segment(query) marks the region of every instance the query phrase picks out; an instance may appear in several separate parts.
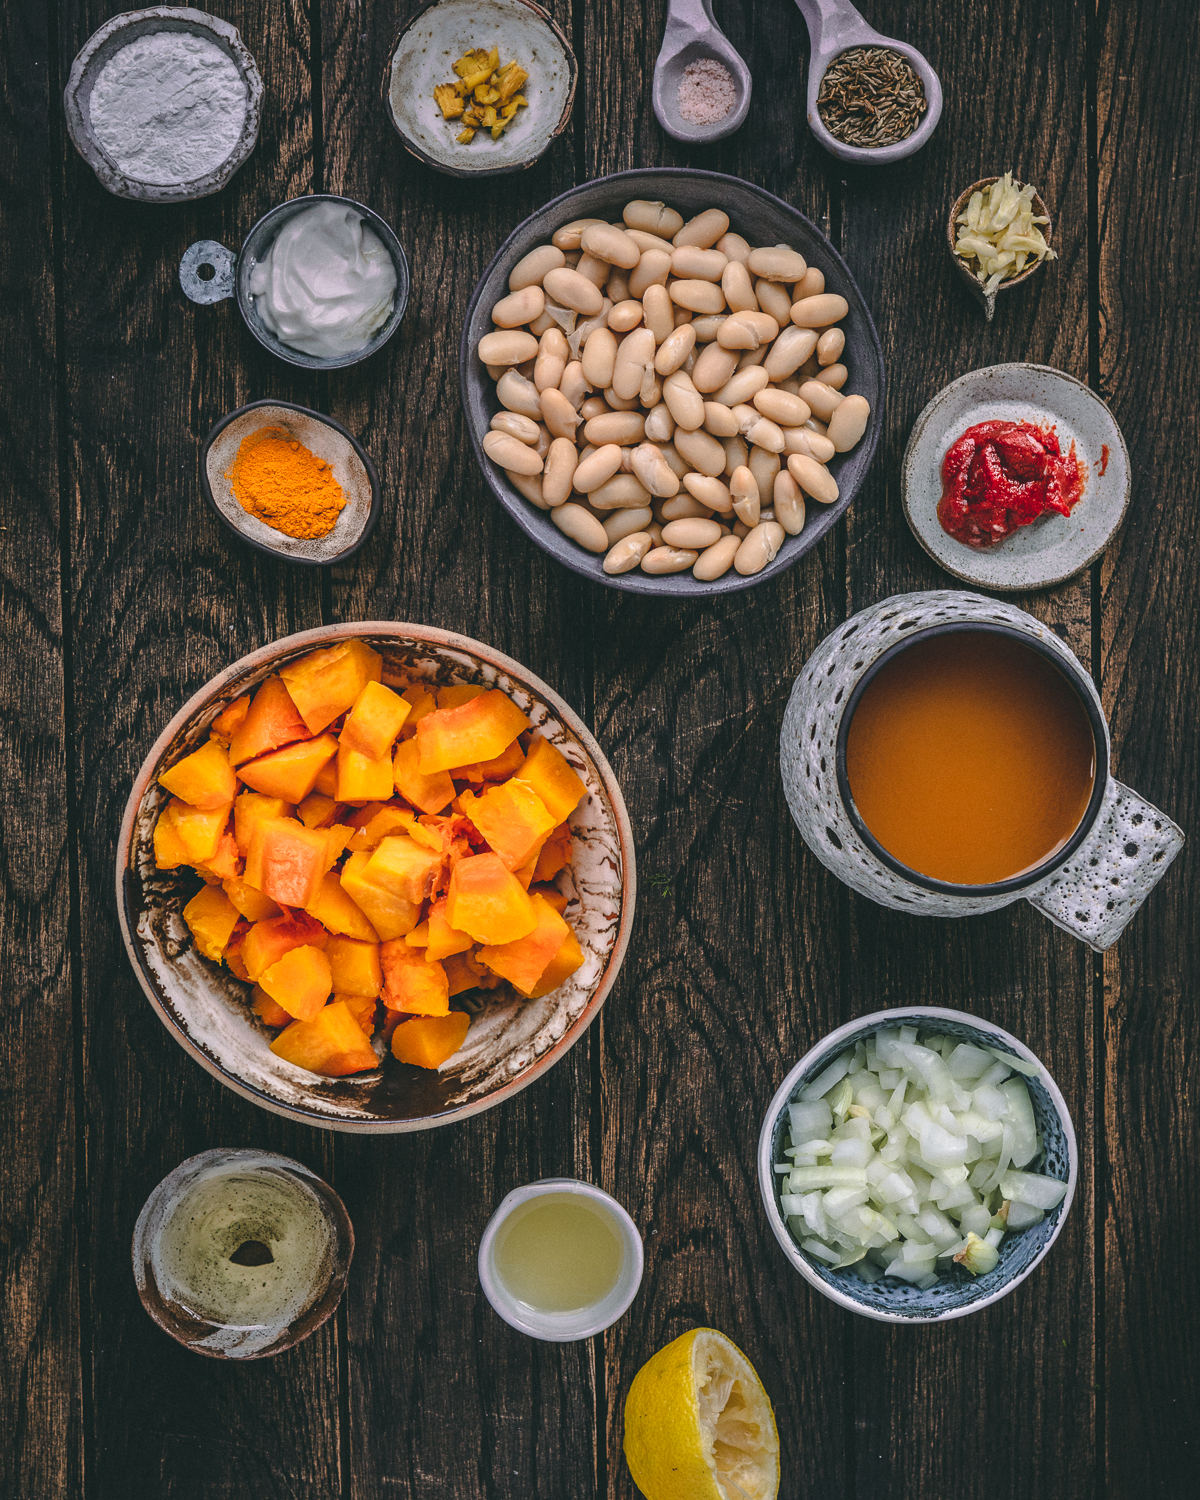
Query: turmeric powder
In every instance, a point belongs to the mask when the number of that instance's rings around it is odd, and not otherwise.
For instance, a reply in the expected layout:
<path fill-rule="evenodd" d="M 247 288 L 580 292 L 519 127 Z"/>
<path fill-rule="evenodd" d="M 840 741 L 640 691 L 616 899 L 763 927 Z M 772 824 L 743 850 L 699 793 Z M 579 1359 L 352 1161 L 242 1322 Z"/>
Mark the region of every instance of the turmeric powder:
<path fill-rule="evenodd" d="M 330 466 L 280 427 L 264 427 L 248 434 L 240 444 L 234 461 L 226 476 L 238 501 L 248 513 L 273 529 L 299 539 L 314 539 L 328 535 L 348 501 Z"/>

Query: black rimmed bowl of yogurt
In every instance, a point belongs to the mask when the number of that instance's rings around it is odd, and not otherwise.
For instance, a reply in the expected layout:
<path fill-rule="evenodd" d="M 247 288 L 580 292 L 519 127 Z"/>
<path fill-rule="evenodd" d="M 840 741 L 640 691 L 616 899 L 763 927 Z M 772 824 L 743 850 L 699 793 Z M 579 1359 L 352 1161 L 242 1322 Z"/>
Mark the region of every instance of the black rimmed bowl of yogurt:
<path fill-rule="evenodd" d="M 279 204 L 255 223 L 237 254 L 216 241 L 202 240 L 190 245 L 179 264 L 180 285 L 189 299 L 203 306 L 234 298 L 251 333 L 272 353 L 292 365 L 319 371 L 352 365 L 372 355 L 389 340 L 403 319 L 410 288 L 407 260 L 395 232 L 377 213 L 353 200 L 335 195 L 309 195 Z"/>

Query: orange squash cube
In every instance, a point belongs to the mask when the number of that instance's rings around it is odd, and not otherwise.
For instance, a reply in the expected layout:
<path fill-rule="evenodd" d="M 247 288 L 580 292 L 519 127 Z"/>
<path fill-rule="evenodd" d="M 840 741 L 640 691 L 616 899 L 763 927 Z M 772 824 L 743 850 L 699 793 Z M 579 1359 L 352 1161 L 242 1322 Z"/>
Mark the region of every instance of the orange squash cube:
<path fill-rule="evenodd" d="M 325 952 L 330 962 L 334 990 L 337 994 L 377 998 L 382 990 L 383 978 L 380 955 L 380 944 L 341 936 L 335 936 L 326 941 Z"/>
<path fill-rule="evenodd" d="M 327 869 L 328 830 L 308 830 L 296 820 L 280 818 L 261 821 L 255 828 L 246 861 L 245 878 L 253 887 L 283 905 L 304 908 L 316 897 Z"/>
<path fill-rule="evenodd" d="M 246 934 L 241 946 L 241 959 L 250 980 L 257 981 L 261 975 L 288 952 L 300 946 L 322 947 L 328 940 L 328 936 L 319 923 L 303 914 L 285 913 L 278 917 L 263 919 L 254 923 Z"/>
<path fill-rule="evenodd" d="M 441 961 L 447 975 L 449 987 L 450 998 L 480 986 L 481 978 L 481 967 L 466 953 L 457 953 Z"/>
<path fill-rule="evenodd" d="M 339 873 L 327 872 L 322 878 L 315 896 L 305 907 L 307 914 L 317 920 L 331 933 L 345 936 L 369 943 L 378 942 L 378 935 L 361 909 L 343 889 Z"/>
<path fill-rule="evenodd" d="M 455 769 L 453 775 L 456 781 L 466 781 L 472 784 L 504 781 L 517 772 L 524 763 L 525 755 L 517 738 L 501 755 L 490 760 L 460 767 Z"/>
<path fill-rule="evenodd" d="M 492 689 L 457 707 L 441 709 L 422 718 L 417 725 L 416 741 L 419 751 L 419 769 L 424 776 L 499 757 L 529 724 L 528 720 L 503 692 Z"/>
<path fill-rule="evenodd" d="M 343 891 L 357 904 L 382 940 L 393 940 L 402 938 L 416 926 L 420 918 L 420 905 L 397 896 L 377 885 L 366 877 L 366 869 L 371 857 L 367 851 L 358 851 L 351 854 L 341 869 L 340 875 Z"/>
<path fill-rule="evenodd" d="M 254 790 L 297 805 L 314 790 L 320 770 L 337 754 L 338 741 L 331 733 L 273 751 L 241 766 L 238 773 L 244 783 Z"/>
<path fill-rule="evenodd" d="M 433 690 L 420 683 L 409 684 L 401 695 L 410 706 L 410 713 L 402 730 L 402 737 L 407 738 L 415 733 L 416 724 L 426 715 L 435 711 L 438 705 Z"/>
<path fill-rule="evenodd" d="M 183 917 L 201 954 L 214 961 L 220 961 L 239 919 L 239 912 L 219 886 L 205 886 L 183 908 Z"/>
<path fill-rule="evenodd" d="M 345 851 L 354 831 L 351 827 L 341 823 L 334 823 L 324 830 L 327 837 L 327 849 L 325 863 L 325 869 L 329 871 Z"/>
<path fill-rule="evenodd" d="M 338 810 L 338 804 L 336 800 L 313 791 L 296 806 L 296 814 L 304 825 L 309 828 L 328 828 L 335 820 Z"/>
<path fill-rule="evenodd" d="M 419 769 L 419 743 L 415 738 L 401 742 L 397 747 L 393 763 L 393 777 L 395 790 L 415 807 L 428 814 L 440 813 L 454 798 L 455 788 L 451 777 L 444 771 L 427 775 Z"/>
<path fill-rule="evenodd" d="M 212 810 L 194 808 L 173 797 L 163 815 L 169 818 L 178 837 L 187 853 L 187 862 L 196 865 L 202 864 L 216 855 L 229 816 L 230 806 L 226 805 Z"/>
<path fill-rule="evenodd" d="M 392 796 L 394 788 L 391 750 L 385 750 L 381 757 L 373 760 L 342 744 L 337 757 L 337 797 L 340 802 L 361 803 L 386 800 Z"/>
<path fill-rule="evenodd" d="M 524 890 L 529 891 L 535 875 L 538 857 L 538 853 L 536 853 L 523 865 L 514 870 L 514 874 Z"/>
<path fill-rule="evenodd" d="M 324 765 L 319 773 L 313 791 L 333 800 L 336 796 L 337 774 L 336 756 Z"/>
<path fill-rule="evenodd" d="M 564 868 L 570 863 L 572 839 L 570 828 L 566 823 L 561 823 L 548 837 L 539 854 L 534 877 L 535 881 L 542 882 L 550 881 Z"/>
<path fill-rule="evenodd" d="M 447 896 L 446 919 L 455 930 L 467 933 L 477 942 L 495 945 L 516 941 L 534 930 L 537 920 L 531 900 L 520 884 L 495 853 L 487 853 L 460 859 L 452 872 Z"/>
<path fill-rule="evenodd" d="M 160 870 L 172 869 L 190 863 L 189 852 L 178 831 L 173 820 L 164 808 L 156 823 L 153 838 L 156 868 Z"/>
<path fill-rule="evenodd" d="M 344 1003 L 362 1029 L 368 1039 L 373 1035 L 378 1001 L 374 998 L 351 995 L 339 995 L 335 989 L 334 1002 Z"/>
<path fill-rule="evenodd" d="M 158 777 L 159 784 L 183 802 L 200 809 L 213 810 L 232 803 L 237 793 L 237 779 L 229 762 L 228 751 L 216 740 L 210 739 L 197 750 L 183 758 Z"/>
<path fill-rule="evenodd" d="M 226 827 L 221 832 L 215 854 L 196 868 L 207 878 L 211 876 L 218 881 L 237 876 L 241 868 L 241 857 L 232 832 Z"/>
<path fill-rule="evenodd" d="M 448 957 L 468 951 L 473 945 L 474 940 L 469 934 L 454 929 L 446 919 L 446 900 L 444 898 L 431 906 L 428 919 L 428 942 L 425 952 L 426 961 L 440 961 Z"/>
<path fill-rule="evenodd" d="M 371 761 L 377 761 L 390 750 L 411 712 L 411 705 L 390 688 L 377 681 L 367 683 L 355 701 L 339 737 L 342 748 L 352 750 Z"/>
<path fill-rule="evenodd" d="M 428 947 L 430 926 L 429 920 L 427 918 L 405 936 L 404 942 L 411 947 L 424 949 Z"/>
<path fill-rule="evenodd" d="M 408 835 L 394 835 L 383 839 L 365 866 L 365 878 L 393 894 L 418 904 L 427 898 L 441 869 L 441 853 L 425 848 Z"/>
<path fill-rule="evenodd" d="M 391 1050 L 398 1061 L 427 1069 L 437 1069 L 460 1049 L 467 1035 L 470 1019 L 464 1012 L 451 1012 L 442 1017 L 418 1017 L 398 1025 L 392 1035 Z"/>
<path fill-rule="evenodd" d="M 541 998 L 556 989 L 584 963 L 584 954 L 574 932 L 569 931 L 561 947 L 544 972 L 536 985 L 530 993 L 529 998 Z"/>
<path fill-rule="evenodd" d="M 415 815 L 410 809 L 391 804 L 380 805 L 367 821 L 356 823 L 353 815 L 349 820 L 356 828 L 348 846 L 352 851 L 363 850 L 373 851 L 385 837 L 395 834 L 409 832 L 415 825 Z"/>
<path fill-rule="evenodd" d="M 286 1011 L 264 990 L 256 984 L 252 993 L 251 1008 L 266 1025 L 278 1029 L 289 1025 L 294 1018 Z"/>
<path fill-rule="evenodd" d="M 350 710 L 368 681 L 380 681 L 382 673 L 382 657 L 360 640 L 353 639 L 308 654 L 282 668 L 280 674 L 301 717 L 311 733 L 317 735 L 340 716 Z"/>
<path fill-rule="evenodd" d="M 556 823 L 564 823 L 586 794 L 586 786 L 559 749 L 541 735 L 537 735 L 532 739 L 522 767 L 514 774 L 535 791 L 553 816 Z"/>
<path fill-rule="evenodd" d="M 491 786 L 480 797 L 469 791 L 462 792 L 454 804 L 477 828 L 492 849 L 510 870 L 514 870 L 534 859 L 557 822 L 536 793 L 522 781 L 514 779 L 497 786 Z"/>
<path fill-rule="evenodd" d="M 458 707 L 482 695 L 486 690 L 482 686 L 470 684 L 449 684 L 435 689 L 436 706 L 438 710 Z"/>
<path fill-rule="evenodd" d="M 444 1015 L 449 1011 L 449 984 L 445 969 L 439 962 L 427 962 L 421 949 L 410 947 L 402 940 L 381 944 L 380 955 L 383 973 L 382 1001 L 390 1009 L 425 1015 Z"/>
<path fill-rule="evenodd" d="M 228 747 L 233 736 L 246 720 L 252 697 L 248 693 L 233 701 L 210 724 L 210 733 L 221 740 Z"/>
<path fill-rule="evenodd" d="M 537 895 L 549 902 L 560 915 L 564 914 L 569 903 L 568 898 L 551 885 L 545 884 L 529 886 L 529 892 L 531 896 Z"/>
<path fill-rule="evenodd" d="M 295 1019 L 310 1020 L 323 1008 L 333 989 L 330 963 L 322 949 L 309 945 L 292 948 L 258 977 L 259 986 Z"/>
<path fill-rule="evenodd" d="M 230 745 L 229 760 L 234 767 L 295 741 L 311 738 L 310 733 L 292 701 L 284 684 L 278 676 L 271 676 L 259 687 L 242 722 L 234 732 Z"/>
<path fill-rule="evenodd" d="M 531 898 L 536 918 L 534 930 L 518 940 L 502 945 L 485 946 L 479 950 L 478 957 L 483 964 L 509 981 L 521 993 L 528 996 L 536 986 L 550 963 L 555 957 L 571 930 L 560 914 L 539 895 Z"/>
<path fill-rule="evenodd" d="M 236 799 L 234 805 L 234 836 L 243 858 L 247 855 L 255 827 L 262 820 L 291 817 L 295 808 L 281 798 L 264 796 L 256 792 L 244 791 Z"/>
<path fill-rule="evenodd" d="M 252 923 L 281 915 L 281 908 L 276 902 L 252 886 L 241 876 L 235 876 L 223 881 L 223 890 L 243 918 Z"/>
<path fill-rule="evenodd" d="M 378 1060 L 360 1025 L 345 1002 L 335 1001 L 321 1009 L 314 1019 L 308 1021 L 294 1020 L 271 1044 L 271 1052 L 297 1066 L 325 1076 L 341 1076 L 376 1068 Z"/>

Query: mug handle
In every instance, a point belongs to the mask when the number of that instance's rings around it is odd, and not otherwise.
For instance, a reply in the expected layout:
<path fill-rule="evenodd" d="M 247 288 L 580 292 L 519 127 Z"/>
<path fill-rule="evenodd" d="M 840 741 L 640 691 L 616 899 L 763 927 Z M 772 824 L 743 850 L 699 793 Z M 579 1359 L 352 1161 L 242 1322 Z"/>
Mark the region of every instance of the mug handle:
<path fill-rule="evenodd" d="M 1105 798 L 1093 828 L 1074 855 L 1026 899 L 1057 926 L 1101 952 L 1111 948 L 1185 843 L 1183 831 L 1168 817 L 1124 784 L 1109 778 Z"/>
<path fill-rule="evenodd" d="M 193 302 L 204 305 L 211 304 L 234 297 L 237 255 L 219 242 L 208 240 L 193 242 L 184 253 L 179 266 L 179 280 L 185 295 Z"/>

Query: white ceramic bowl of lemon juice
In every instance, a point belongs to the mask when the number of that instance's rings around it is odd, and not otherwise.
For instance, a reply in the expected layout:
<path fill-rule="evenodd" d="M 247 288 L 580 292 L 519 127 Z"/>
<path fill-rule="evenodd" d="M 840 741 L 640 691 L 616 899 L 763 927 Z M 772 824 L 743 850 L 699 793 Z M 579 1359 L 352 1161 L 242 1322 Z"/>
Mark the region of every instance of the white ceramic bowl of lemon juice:
<path fill-rule="evenodd" d="M 591 1337 L 610 1327 L 626 1312 L 639 1288 L 643 1272 L 643 1247 L 640 1233 L 627 1211 L 610 1195 L 589 1183 L 567 1178 L 542 1179 L 513 1190 L 502 1201 L 485 1229 L 478 1255 L 479 1278 L 486 1297 L 499 1316 L 519 1331 L 544 1341 L 567 1342 Z"/>

